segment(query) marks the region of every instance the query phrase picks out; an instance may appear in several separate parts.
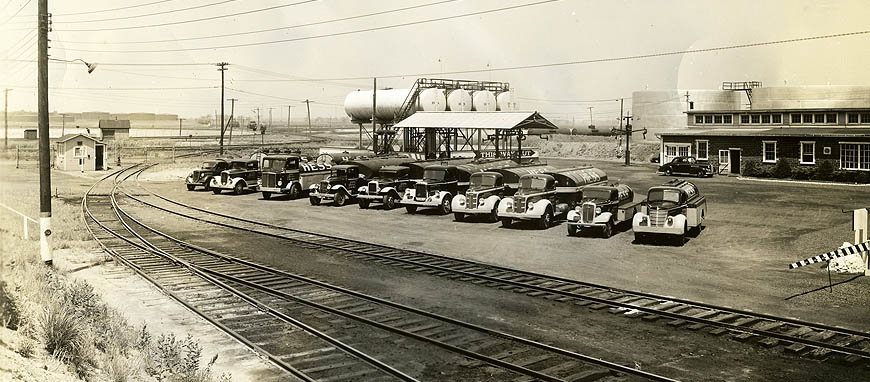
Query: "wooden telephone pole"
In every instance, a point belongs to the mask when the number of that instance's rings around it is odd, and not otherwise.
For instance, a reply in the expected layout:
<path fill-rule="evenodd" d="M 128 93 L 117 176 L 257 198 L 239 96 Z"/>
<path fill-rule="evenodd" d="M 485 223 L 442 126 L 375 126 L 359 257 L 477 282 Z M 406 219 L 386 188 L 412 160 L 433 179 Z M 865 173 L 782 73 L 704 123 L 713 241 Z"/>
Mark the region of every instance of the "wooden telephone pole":
<path fill-rule="evenodd" d="M 618 134 L 625 134 L 625 166 L 630 166 L 631 162 L 630 139 L 633 132 L 640 132 L 645 136 L 647 132 L 647 129 L 637 130 L 633 130 L 631 122 L 634 117 L 630 115 L 630 110 L 629 115 L 621 117 L 620 122 L 620 129 L 611 129 L 611 135 Z M 625 120 L 625 124 L 624 129 L 622 126 L 622 120 Z"/>
<path fill-rule="evenodd" d="M 224 83 L 225 71 L 227 70 L 226 66 L 229 64 L 225 62 L 220 63 L 216 64 L 220 69 L 216 69 L 221 72 L 221 114 L 220 137 L 220 155 L 223 156 L 224 135 L 226 128 L 224 117 L 224 98 L 225 94 Z"/>
<path fill-rule="evenodd" d="M 51 203 L 51 176 L 50 171 L 49 116 L 48 77 L 48 36 L 50 21 L 50 15 L 48 11 L 48 0 L 38 0 L 38 57 L 37 61 L 38 71 L 38 147 L 40 190 L 39 196 L 40 202 L 40 250 L 41 258 L 45 264 L 51 265 L 53 261 L 49 239 L 51 232 L 51 218 L 52 214 Z"/>

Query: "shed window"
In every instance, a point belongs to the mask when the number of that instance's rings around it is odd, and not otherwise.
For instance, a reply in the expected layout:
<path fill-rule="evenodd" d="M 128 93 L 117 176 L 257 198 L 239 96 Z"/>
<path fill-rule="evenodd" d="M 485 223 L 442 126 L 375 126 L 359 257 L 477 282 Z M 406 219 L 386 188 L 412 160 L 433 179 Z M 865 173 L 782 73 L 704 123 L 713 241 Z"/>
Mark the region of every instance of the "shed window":
<path fill-rule="evenodd" d="M 800 124 L 801 122 L 801 115 L 799 114 L 791 114 L 791 124 Z"/>
<path fill-rule="evenodd" d="M 800 164 L 815 164 L 815 141 L 808 141 L 806 142 L 801 142 L 801 151 Z"/>
<path fill-rule="evenodd" d="M 707 140 L 696 140 L 696 152 L 698 160 L 707 160 L 710 158 L 708 157 L 709 141 Z"/>
<path fill-rule="evenodd" d="M 836 124 L 837 122 L 837 114 L 835 113 L 827 113 L 826 116 L 826 123 L 829 124 Z"/>
<path fill-rule="evenodd" d="M 763 163 L 776 163 L 777 158 L 776 145 L 776 141 L 763 141 Z"/>
<path fill-rule="evenodd" d="M 803 114 L 802 121 L 802 123 L 806 124 L 810 124 L 813 123 L 813 114 Z"/>
<path fill-rule="evenodd" d="M 769 124 L 771 121 L 771 117 L 769 114 L 765 114 L 761 116 L 761 122 L 765 124 Z"/>
<path fill-rule="evenodd" d="M 83 146 L 75 146 L 74 149 L 74 157 L 78 157 L 79 158 L 85 156 L 83 155 L 84 149 L 83 151 Z"/>
<path fill-rule="evenodd" d="M 714 123 L 719 124 L 721 124 L 723 120 L 722 115 L 717 115 L 715 116 L 714 117 Z"/>
<path fill-rule="evenodd" d="M 819 124 L 824 124 L 825 122 L 825 114 L 821 114 L 821 113 L 819 114 L 815 114 L 814 117 L 814 123 Z"/>

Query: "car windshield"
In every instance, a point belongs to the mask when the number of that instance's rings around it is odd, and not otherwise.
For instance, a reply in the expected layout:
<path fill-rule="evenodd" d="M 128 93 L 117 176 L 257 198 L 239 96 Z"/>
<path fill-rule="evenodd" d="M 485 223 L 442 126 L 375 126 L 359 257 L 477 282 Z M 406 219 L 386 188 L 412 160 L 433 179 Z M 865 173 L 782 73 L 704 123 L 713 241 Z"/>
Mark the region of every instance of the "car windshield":
<path fill-rule="evenodd" d="M 592 190 L 587 189 L 582 191 L 582 198 L 587 199 L 609 200 L 611 195 L 611 190 L 596 190 L 592 189 Z"/>
<path fill-rule="evenodd" d="M 244 162 L 232 162 L 232 168 L 235 169 L 246 169 L 246 163 Z"/>
<path fill-rule="evenodd" d="M 333 169 L 331 176 L 336 178 L 345 177 L 346 175 L 346 169 Z"/>
<path fill-rule="evenodd" d="M 276 170 L 280 170 L 284 169 L 285 163 L 286 161 L 283 159 L 273 159 L 267 158 L 263 160 L 263 168 L 266 169 Z"/>
<path fill-rule="evenodd" d="M 680 192 L 676 190 L 666 189 L 654 189 L 649 191 L 648 197 L 648 201 L 652 202 L 665 201 L 676 203 L 680 203 Z"/>
<path fill-rule="evenodd" d="M 201 168 L 204 169 L 208 170 L 212 169 L 216 166 L 217 162 L 211 161 L 205 161 L 207 162 L 203 162 Z"/>
<path fill-rule="evenodd" d="M 470 179 L 471 187 L 476 188 L 481 188 L 494 187 L 496 184 L 496 176 L 488 175 L 481 176 L 472 176 Z"/>
<path fill-rule="evenodd" d="M 442 169 L 425 169 L 423 178 L 430 181 L 441 181 L 445 180 L 446 176 L 446 171 Z"/>
<path fill-rule="evenodd" d="M 543 191 L 546 189 L 547 179 L 543 178 L 533 177 L 529 177 L 520 179 L 520 192 L 525 194 Z"/>
<path fill-rule="evenodd" d="M 379 174 L 379 178 L 383 179 L 384 180 L 394 180 L 398 178 L 398 172 L 394 171 L 380 171 Z"/>

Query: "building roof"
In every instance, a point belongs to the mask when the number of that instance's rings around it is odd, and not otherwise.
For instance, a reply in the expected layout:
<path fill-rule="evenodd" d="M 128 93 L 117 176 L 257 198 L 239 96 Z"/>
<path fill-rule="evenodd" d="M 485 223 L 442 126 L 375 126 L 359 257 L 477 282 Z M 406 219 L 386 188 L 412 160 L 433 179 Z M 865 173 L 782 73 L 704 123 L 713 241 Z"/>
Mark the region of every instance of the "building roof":
<path fill-rule="evenodd" d="M 98 126 L 103 129 L 122 130 L 130 130 L 130 120 L 110 120 L 102 119 L 98 121 Z"/>
<path fill-rule="evenodd" d="M 870 128 L 846 128 L 828 127 L 808 128 L 782 127 L 780 128 L 752 129 L 741 129 L 737 128 L 733 129 L 720 128 L 716 129 L 690 129 L 672 132 L 663 132 L 656 135 L 661 136 L 732 136 L 787 137 L 870 137 Z"/>
<path fill-rule="evenodd" d="M 870 112 L 870 108 L 844 108 L 840 107 L 836 108 L 826 108 L 815 107 L 811 108 L 795 108 L 767 109 L 751 109 L 739 110 L 731 109 L 709 110 L 693 110 L 685 111 L 684 113 L 689 115 L 700 114 L 741 114 L 764 113 L 794 113 L 837 112 Z"/>
<path fill-rule="evenodd" d="M 536 111 L 526 111 L 522 112 L 417 112 L 395 125 L 396 128 L 455 128 L 478 129 L 495 129 L 504 130 L 517 128 L 526 129 L 543 129 L 554 130 L 558 128 Z"/>
<path fill-rule="evenodd" d="M 76 137 L 80 136 L 91 140 L 95 142 L 100 143 L 100 140 L 97 139 L 88 135 L 83 134 L 79 133 L 75 133 L 73 134 L 67 134 L 62 136 L 58 138 L 56 142 L 62 143 L 70 140 Z"/>

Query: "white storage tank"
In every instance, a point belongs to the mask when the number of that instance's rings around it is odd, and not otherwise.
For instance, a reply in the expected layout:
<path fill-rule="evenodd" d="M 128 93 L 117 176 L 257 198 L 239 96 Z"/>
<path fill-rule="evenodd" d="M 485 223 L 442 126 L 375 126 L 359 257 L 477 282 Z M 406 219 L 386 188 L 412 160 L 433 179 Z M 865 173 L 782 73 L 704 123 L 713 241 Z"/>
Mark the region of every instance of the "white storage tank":
<path fill-rule="evenodd" d="M 496 111 L 514 111 L 519 110 L 511 92 L 510 91 L 506 91 L 497 94 L 496 99 Z"/>
<path fill-rule="evenodd" d="M 472 110 L 480 112 L 495 111 L 496 109 L 496 99 L 493 93 L 486 90 L 480 91 L 474 91 L 472 94 Z"/>
<path fill-rule="evenodd" d="M 433 88 L 423 89 L 419 94 L 417 100 L 416 111 L 445 111 L 447 108 L 447 103 L 444 91 L 445 90 Z"/>
<path fill-rule="evenodd" d="M 396 114 L 400 112 L 402 106 L 410 93 L 410 89 L 377 90 L 376 108 L 377 106 L 376 117 L 380 120 L 392 120 Z M 359 90 L 349 93 L 346 97 L 344 105 L 346 113 L 353 121 L 369 121 L 372 117 L 372 91 L 365 91 Z M 446 98 L 442 89 L 424 89 L 419 93 L 415 111 L 446 111 Z"/>
<path fill-rule="evenodd" d="M 467 90 L 461 89 L 455 89 L 451 90 L 447 96 L 447 110 L 452 111 L 472 111 L 472 99 L 471 95 Z"/>

